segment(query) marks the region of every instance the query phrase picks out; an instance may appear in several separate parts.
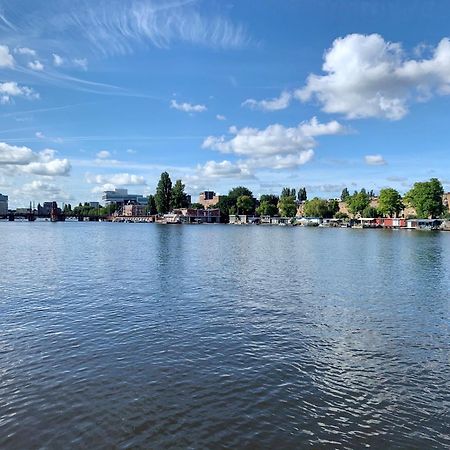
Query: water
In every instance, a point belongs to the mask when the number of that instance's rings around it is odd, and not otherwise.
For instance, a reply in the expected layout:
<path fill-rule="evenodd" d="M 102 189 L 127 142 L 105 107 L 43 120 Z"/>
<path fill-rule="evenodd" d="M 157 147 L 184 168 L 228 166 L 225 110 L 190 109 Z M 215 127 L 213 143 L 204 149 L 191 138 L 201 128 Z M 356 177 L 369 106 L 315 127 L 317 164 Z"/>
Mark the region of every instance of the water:
<path fill-rule="evenodd" d="M 273 227 L 181 226 L 93 223 L 0 223 L 0 324 L 0 449 L 68 448 L 396 448 L 448 448 L 450 444 L 450 233 Z"/>

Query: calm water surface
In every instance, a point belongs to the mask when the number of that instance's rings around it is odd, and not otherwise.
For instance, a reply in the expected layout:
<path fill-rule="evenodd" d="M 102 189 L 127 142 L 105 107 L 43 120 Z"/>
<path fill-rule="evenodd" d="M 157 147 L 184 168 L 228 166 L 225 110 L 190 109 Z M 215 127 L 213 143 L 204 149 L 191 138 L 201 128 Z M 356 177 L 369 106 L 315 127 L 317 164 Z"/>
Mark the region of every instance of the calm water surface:
<path fill-rule="evenodd" d="M 386 448 L 411 449 L 450 448 L 450 233 L 273 227 L 181 226 L 93 223 L 0 223 L 0 449 L 125 448 Z"/>

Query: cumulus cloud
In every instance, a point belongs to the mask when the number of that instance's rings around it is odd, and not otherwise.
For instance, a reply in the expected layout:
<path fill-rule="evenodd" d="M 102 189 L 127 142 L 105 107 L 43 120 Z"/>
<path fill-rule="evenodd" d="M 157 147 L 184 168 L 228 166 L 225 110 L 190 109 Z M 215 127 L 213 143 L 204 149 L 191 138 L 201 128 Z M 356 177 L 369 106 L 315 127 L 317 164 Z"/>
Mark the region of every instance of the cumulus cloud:
<path fill-rule="evenodd" d="M 49 198 L 60 200 L 69 200 L 71 197 L 63 191 L 57 186 L 51 183 L 46 182 L 41 180 L 33 180 L 32 182 L 24 184 L 20 190 L 15 191 L 15 196 L 17 197 L 21 196 L 34 199 L 41 200 L 39 199 L 46 200 Z"/>
<path fill-rule="evenodd" d="M 393 43 L 386 41 L 378 34 L 365 35 L 353 34 L 335 40 L 330 48 L 325 53 L 322 69 L 325 75 L 310 74 L 305 86 L 295 92 L 295 96 L 303 102 L 315 99 L 322 105 L 322 109 L 328 113 L 339 113 L 350 119 L 374 117 L 398 120 L 406 115 L 411 101 L 424 101 L 435 95 L 450 95 L 450 39 L 443 38 L 432 51 L 431 57 L 427 59 L 418 59 L 408 58 L 400 43 Z"/>
<path fill-rule="evenodd" d="M 309 162 L 314 156 L 314 149 L 317 145 L 316 136 L 341 134 L 345 132 L 345 128 L 337 121 L 331 121 L 327 123 L 319 123 L 315 117 L 308 121 L 302 122 L 296 127 L 288 128 L 278 124 L 271 125 L 264 129 L 248 128 L 237 129 L 236 127 L 230 127 L 229 133 L 235 136 L 228 139 L 224 136 L 216 137 L 210 136 L 205 139 L 202 146 L 211 149 L 224 153 L 231 153 L 246 158 L 245 162 L 248 166 L 255 167 L 283 168 L 294 167 Z"/>
<path fill-rule="evenodd" d="M 207 106 L 200 104 L 191 104 L 186 102 L 180 103 L 173 99 L 170 104 L 171 108 L 190 113 L 201 112 L 203 112 L 207 110 Z"/>
<path fill-rule="evenodd" d="M 0 103 L 5 104 L 10 103 L 14 97 L 22 97 L 27 99 L 31 99 L 31 100 L 39 98 L 39 94 L 34 91 L 33 89 L 26 86 L 22 86 L 16 83 L 17 82 L 8 82 L 0 83 Z"/>
<path fill-rule="evenodd" d="M 87 173 L 86 176 L 86 181 L 91 184 L 96 184 L 103 185 L 108 184 L 112 186 L 121 186 L 134 185 L 136 186 L 141 185 L 146 185 L 145 178 L 142 176 L 126 173 L 107 174 L 99 175 L 95 175 Z"/>
<path fill-rule="evenodd" d="M 253 178 L 253 176 L 249 169 L 243 165 L 233 163 L 227 160 L 220 161 L 222 162 L 210 161 L 207 162 L 203 165 L 197 165 L 197 171 L 198 175 L 202 178 L 214 179 L 231 178 Z"/>
<path fill-rule="evenodd" d="M 284 109 L 288 107 L 292 98 L 292 94 L 284 90 L 279 97 L 267 100 L 262 100 L 258 101 L 253 99 L 248 99 L 243 102 L 242 106 L 265 111 L 273 111 L 280 110 Z"/>
<path fill-rule="evenodd" d="M 45 137 L 44 133 L 40 131 L 37 131 L 35 134 L 36 137 L 40 139 L 44 139 Z"/>
<path fill-rule="evenodd" d="M 44 65 L 38 60 L 33 60 L 35 61 L 31 61 L 28 63 L 28 67 L 33 70 L 38 71 L 43 71 L 44 69 Z"/>
<path fill-rule="evenodd" d="M 53 58 L 53 65 L 57 67 L 63 66 L 64 60 L 60 55 L 54 53 L 52 54 Z"/>
<path fill-rule="evenodd" d="M 14 65 L 14 58 L 10 52 L 9 47 L 5 45 L 0 45 L 0 68 L 12 68 Z"/>
<path fill-rule="evenodd" d="M 23 146 L 21 147 L 17 146 L 13 146 L 3 142 L 0 142 L 0 166 L 5 165 L 24 165 L 28 164 L 35 159 L 36 156 L 30 148 Z"/>
<path fill-rule="evenodd" d="M 366 155 L 364 158 L 366 164 L 371 165 L 386 165 L 387 163 L 383 157 L 379 154 L 375 155 Z"/>
<path fill-rule="evenodd" d="M 222 121 L 226 120 L 226 117 L 225 116 L 221 114 L 217 114 L 216 117 L 217 120 Z"/>
<path fill-rule="evenodd" d="M 106 159 L 111 157 L 111 156 L 110 152 L 106 150 L 101 150 L 103 151 L 98 152 L 96 156 L 100 159 Z"/>
<path fill-rule="evenodd" d="M 36 51 L 30 48 L 26 47 L 19 47 L 21 48 L 16 48 L 14 51 L 14 53 L 22 55 L 30 56 L 35 57 L 36 55 Z"/>
<path fill-rule="evenodd" d="M 67 159 L 61 159 L 55 158 L 55 151 L 51 149 L 46 149 L 41 152 L 33 152 L 30 148 L 23 146 L 22 147 L 10 145 L 0 141 L 0 166 L 13 171 L 16 169 L 23 173 L 48 176 L 65 176 L 69 175 L 71 168 L 71 162 Z"/>

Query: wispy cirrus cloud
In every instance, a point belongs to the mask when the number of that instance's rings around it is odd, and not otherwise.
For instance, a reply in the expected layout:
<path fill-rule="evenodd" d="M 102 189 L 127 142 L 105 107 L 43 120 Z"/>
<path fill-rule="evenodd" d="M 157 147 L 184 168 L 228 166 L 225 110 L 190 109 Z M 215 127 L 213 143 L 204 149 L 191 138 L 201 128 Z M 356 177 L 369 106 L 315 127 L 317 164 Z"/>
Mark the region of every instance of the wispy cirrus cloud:
<path fill-rule="evenodd" d="M 95 50 L 106 55 L 131 53 L 135 48 L 149 45 L 159 48 L 168 48 L 177 43 L 184 43 L 215 48 L 240 48 L 252 43 L 243 25 L 234 22 L 225 13 L 210 11 L 205 8 L 200 9 L 197 1 L 191 0 L 182 1 L 144 0 L 127 1 L 117 0 L 100 0 L 92 2 L 82 0 L 72 1 L 63 0 L 46 2 L 45 7 L 26 4 L 28 8 L 19 5 L 24 1 L 19 1 L 5 5 L 5 9 L 0 17 L 0 23 L 11 30 L 20 29 L 22 36 L 30 36 L 45 41 L 49 33 L 57 30 L 59 35 L 70 38 L 76 36 L 78 45 Z M 17 15 L 18 8 L 29 13 Z M 61 44 L 60 50 L 64 48 Z"/>

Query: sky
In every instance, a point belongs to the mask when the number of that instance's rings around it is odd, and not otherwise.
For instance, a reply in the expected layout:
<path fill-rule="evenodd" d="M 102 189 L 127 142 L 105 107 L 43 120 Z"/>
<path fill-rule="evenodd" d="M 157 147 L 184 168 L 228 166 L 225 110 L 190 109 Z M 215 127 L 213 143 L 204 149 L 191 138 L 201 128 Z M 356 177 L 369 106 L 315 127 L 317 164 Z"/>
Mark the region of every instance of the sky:
<path fill-rule="evenodd" d="M 282 187 L 306 187 L 309 197 L 338 197 L 343 188 L 375 190 L 390 186 L 404 193 L 416 182 L 438 177 L 449 192 L 450 188 L 450 3 L 442 1 L 306 0 L 173 1 L 140 0 L 76 1 L 0 0 L 0 193 L 9 195 L 10 207 L 26 206 L 31 202 L 55 201 L 74 204 L 100 200 L 104 189 L 127 188 L 132 193 L 153 194 L 161 172 L 168 171 L 173 181 L 182 179 L 194 201 L 205 188 L 225 195 L 232 186 L 248 186 L 256 196 L 267 193 L 280 193 Z"/>

